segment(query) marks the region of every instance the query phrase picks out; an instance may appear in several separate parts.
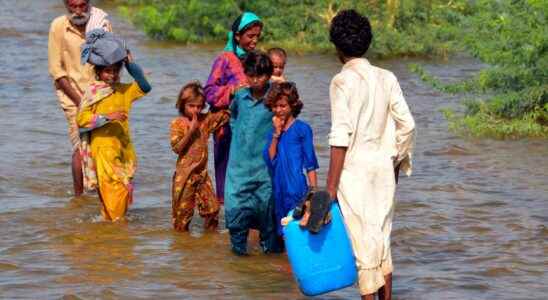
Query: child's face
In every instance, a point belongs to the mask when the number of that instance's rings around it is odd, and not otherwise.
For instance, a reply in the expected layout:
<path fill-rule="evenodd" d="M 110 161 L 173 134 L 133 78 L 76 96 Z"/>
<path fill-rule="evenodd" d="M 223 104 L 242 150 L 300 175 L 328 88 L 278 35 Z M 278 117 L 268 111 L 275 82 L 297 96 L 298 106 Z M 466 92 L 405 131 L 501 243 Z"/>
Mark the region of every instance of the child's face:
<path fill-rule="evenodd" d="M 249 85 L 249 87 L 253 90 L 261 90 L 261 91 L 265 89 L 270 78 L 270 76 L 265 74 L 266 75 L 255 75 L 251 76 L 246 74 Z"/>
<path fill-rule="evenodd" d="M 286 62 L 284 58 L 281 56 L 277 54 L 272 54 L 270 57 L 271 60 L 273 64 L 273 76 L 277 76 L 278 77 L 282 76 L 284 71 Z"/>
<path fill-rule="evenodd" d="M 184 109 L 184 113 L 187 118 L 191 119 L 195 116 L 197 116 L 204 107 L 204 102 L 202 98 L 201 100 L 187 101 L 185 104 Z"/>
<path fill-rule="evenodd" d="M 99 70 L 98 76 L 100 80 L 112 85 L 113 84 L 119 82 L 120 78 L 120 67 L 117 65 L 111 65 L 104 68 L 100 71 Z"/>
<path fill-rule="evenodd" d="M 286 96 L 281 96 L 275 103 L 272 108 L 272 113 L 273 111 L 274 115 L 284 120 L 287 120 L 292 114 L 292 110 L 287 100 L 288 100 Z"/>

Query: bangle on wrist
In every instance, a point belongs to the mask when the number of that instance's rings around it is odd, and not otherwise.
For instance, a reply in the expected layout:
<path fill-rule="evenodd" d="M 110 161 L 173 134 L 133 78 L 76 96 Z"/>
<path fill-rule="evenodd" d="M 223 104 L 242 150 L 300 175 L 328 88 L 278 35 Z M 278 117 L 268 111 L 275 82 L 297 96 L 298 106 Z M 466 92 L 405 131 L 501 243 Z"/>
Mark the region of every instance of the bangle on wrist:
<path fill-rule="evenodd" d="M 275 133 L 273 134 L 273 138 L 279 139 L 278 138 L 280 137 L 281 133 Z"/>

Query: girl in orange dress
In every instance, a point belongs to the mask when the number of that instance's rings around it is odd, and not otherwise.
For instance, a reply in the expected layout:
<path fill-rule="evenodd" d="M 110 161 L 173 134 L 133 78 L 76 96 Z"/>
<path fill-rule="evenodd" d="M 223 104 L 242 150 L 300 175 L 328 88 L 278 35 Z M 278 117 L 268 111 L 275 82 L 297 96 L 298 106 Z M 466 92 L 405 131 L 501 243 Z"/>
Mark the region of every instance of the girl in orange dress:
<path fill-rule="evenodd" d="M 197 206 L 199 213 L 204 219 L 204 228 L 209 229 L 215 229 L 218 225 L 219 204 L 216 198 L 207 169 L 208 155 L 208 140 L 210 135 L 228 122 L 230 116 L 228 110 L 222 110 L 214 113 L 210 112 L 202 113 L 205 106 L 205 97 L 200 83 L 194 81 L 184 86 L 179 95 L 176 106 L 179 111 L 180 115 L 171 122 L 171 146 L 174 152 L 179 155 L 172 181 L 172 222 L 175 229 L 179 231 L 188 231 L 190 222 L 193 215 L 195 206 Z"/>

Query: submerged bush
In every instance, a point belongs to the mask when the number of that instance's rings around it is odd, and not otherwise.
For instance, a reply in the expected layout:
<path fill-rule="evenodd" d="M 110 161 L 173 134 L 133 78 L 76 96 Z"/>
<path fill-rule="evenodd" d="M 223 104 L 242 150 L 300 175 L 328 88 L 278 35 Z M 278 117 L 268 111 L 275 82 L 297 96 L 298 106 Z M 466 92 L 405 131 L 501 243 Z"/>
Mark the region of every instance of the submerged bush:
<path fill-rule="evenodd" d="M 466 112 L 461 118 L 453 114 L 448 114 L 452 129 L 478 136 L 489 136 L 499 138 L 517 138 L 529 136 L 538 137 L 548 137 L 548 26 L 547 22 L 548 8 L 545 1 L 533 0 L 512 0 L 490 1 L 483 0 L 475 4 L 475 12 L 462 20 L 463 35 L 462 42 L 466 48 L 473 56 L 491 66 L 481 71 L 473 78 L 454 84 L 444 84 L 426 72 L 419 66 L 413 65 L 411 69 L 436 88 L 442 91 L 452 93 L 467 92 L 472 93 L 481 99 L 465 101 Z"/>
<path fill-rule="evenodd" d="M 465 101 L 465 114 L 461 116 L 446 111 L 452 129 L 478 136 L 491 136 L 499 138 L 514 138 L 526 136 L 547 136 L 548 104 L 547 100 L 548 56 L 546 51 L 548 47 L 548 6 L 544 0 L 310 0 L 112 0 L 121 4 L 123 13 L 150 36 L 157 39 L 173 40 L 184 43 L 223 42 L 233 20 L 243 11 L 253 11 L 262 17 L 265 24 L 263 32 L 263 46 L 279 46 L 298 52 L 317 52 L 334 51 L 328 39 L 329 20 L 341 9 L 353 8 L 368 16 L 372 24 L 374 37 L 370 55 L 378 57 L 431 55 L 445 57 L 457 51 L 466 51 L 489 66 L 471 78 L 455 84 L 445 84 L 415 64 L 411 69 L 437 89 L 449 93 L 470 93 L 477 99 Z"/>
<path fill-rule="evenodd" d="M 251 0 L 247 1 L 229 0 L 114 0 L 122 5 L 122 12 L 150 36 L 157 39 L 173 40 L 184 43 L 204 43 L 224 40 L 232 22 L 242 11 L 253 11 L 262 17 L 265 24 L 262 38 L 266 45 L 273 44 L 298 52 L 319 52 L 334 51 L 328 37 L 328 29 L 331 18 L 341 9 L 354 8 L 370 17 L 375 35 L 371 55 L 382 57 L 410 55 L 446 55 L 456 48 L 454 41 L 458 33 L 455 26 L 469 9 L 465 1 L 415 0 L 389 0 L 385 1 L 373 0 L 281 0 L 277 1 L 267 0 Z"/>

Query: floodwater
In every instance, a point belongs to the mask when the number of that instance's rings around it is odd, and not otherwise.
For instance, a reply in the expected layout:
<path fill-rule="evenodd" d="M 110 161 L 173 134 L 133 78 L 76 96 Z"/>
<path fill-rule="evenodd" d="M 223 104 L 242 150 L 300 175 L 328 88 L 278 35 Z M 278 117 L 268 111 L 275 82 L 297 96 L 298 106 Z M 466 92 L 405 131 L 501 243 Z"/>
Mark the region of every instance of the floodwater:
<path fill-rule="evenodd" d="M 175 233 L 170 226 L 170 180 L 176 159 L 169 146 L 169 121 L 176 116 L 174 101 L 180 87 L 191 79 L 205 80 L 219 47 L 185 47 L 151 41 L 131 25 L 117 17 L 115 9 L 109 6 L 115 30 L 126 37 L 138 61 L 148 73 L 154 90 L 134 106 L 131 116 L 132 133 L 139 159 L 135 198 L 127 223 L 105 223 L 100 220 L 98 198 L 93 195 L 77 198 L 72 196 L 69 156 L 70 149 L 63 115 L 57 103 L 47 71 L 47 38 L 49 22 L 63 12 L 62 1 L 0 0 L 0 180 L 0 299 L 303 299 L 293 279 L 285 255 L 261 255 L 256 241 L 251 241 L 252 255 L 246 258 L 236 257 L 229 252 L 228 232 L 203 233 L 197 217 L 190 234 Z M 460 98 L 436 93 L 407 70 L 407 59 L 374 62 L 394 71 L 399 79 L 417 123 L 417 137 L 414 176 L 402 179 L 398 189 L 393 237 L 394 277 L 394 299 L 545 299 L 547 294 L 548 182 L 548 142 L 536 140 L 516 141 L 464 140 L 447 132 L 447 124 L 439 110 L 445 107 L 459 108 Z M 328 83 L 341 66 L 332 56 L 290 56 L 286 75 L 298 84 L 305 106 L 302 118 L 312 125 L 321 168 L 319 182 L 324 182 L 328 159 L 327 133 L 329 126 Z M 481 67 L 475 60 L 458 58 L 448 63 L 422 61 L 431 72 L 449 81 L 469 76 Z M 321 299 L 357 299 L 356 287 L 327 294 Z"/>

